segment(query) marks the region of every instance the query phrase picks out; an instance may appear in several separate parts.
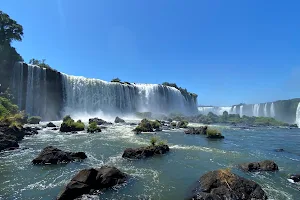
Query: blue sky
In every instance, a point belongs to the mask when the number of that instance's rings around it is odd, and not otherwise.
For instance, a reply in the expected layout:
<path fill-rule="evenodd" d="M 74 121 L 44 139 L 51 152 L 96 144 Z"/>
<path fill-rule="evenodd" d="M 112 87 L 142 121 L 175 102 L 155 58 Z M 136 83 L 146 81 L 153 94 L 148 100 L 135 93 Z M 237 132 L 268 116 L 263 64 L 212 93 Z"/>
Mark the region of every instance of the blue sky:
<path fill-rule="evenodd" d="M 295 0 L 288 1 L 270 0 L 192 0 L 188 1 L 178 0 L 109 0 L 105 1 L 101 0 L 50 0 L 46 1 L 36 0 L 11 0 L 1 2 L 1 9 L 22 25 L 24 29 L 24 36 L 23 41 L 14 43 L 17 49 L 27 62 L 31 58 L 43 59 L 54 68 L 64 73 L 108 80 L 118 77 L 122 80 L 132 82 L 150 83 L 175 82 L 180 86 L 198 94 L 198 103 L 206 105 L 231 105 L 243 102 L 252 103 L 300 97 L 300 2 Z"/>

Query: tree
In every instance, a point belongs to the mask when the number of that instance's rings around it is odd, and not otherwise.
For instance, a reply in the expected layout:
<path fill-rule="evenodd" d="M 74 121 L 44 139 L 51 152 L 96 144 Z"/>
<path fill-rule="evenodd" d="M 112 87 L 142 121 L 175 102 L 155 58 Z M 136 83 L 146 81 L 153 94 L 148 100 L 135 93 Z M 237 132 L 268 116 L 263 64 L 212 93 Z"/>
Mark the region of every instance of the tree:
<path fill-rule="evenodd" d="M 23 36 L 23 27 L 15 21 L 16 20 L 11 19 L 9 15 L 1 11 L 0 12 L 0 45 L 12 44 L 10 43 L 13 41 L 21 41 Z"/>

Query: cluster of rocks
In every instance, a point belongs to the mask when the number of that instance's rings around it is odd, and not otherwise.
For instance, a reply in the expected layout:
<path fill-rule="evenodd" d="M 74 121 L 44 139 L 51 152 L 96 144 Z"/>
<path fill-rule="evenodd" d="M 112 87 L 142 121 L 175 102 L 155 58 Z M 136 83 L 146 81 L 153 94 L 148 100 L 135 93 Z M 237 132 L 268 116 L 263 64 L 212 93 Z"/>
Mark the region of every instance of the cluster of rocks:
<path fill-rule="evenodd" d="M 129 148 L 125 149 L 125 150 L 122 156 L 123 158 L 134 159 L 140 159 L 154 156 L 155 155 L 159 155 L 164 154 L 168 152 L 169 152 L 169 146 L 167 145 L 151 145 L 151 146 L 136 148 Z"/>
<path fill-rule="evenodd" d="M 97 118 L 90 118 L 89 120 L 89 124 L 93 123 L 91 122 L 96 122 L 98 126 L 99 125 L 112 125 L 112 123 L 110 122 L 108 122 L 102 119 L 95 117 Z"/>
<path fill-rule="evenodd" d="M 207 131 L 208 127 L 206 126 L 203 126 L 199 127 L 191 127 L 184 131 L 185 134 L 197 134 L 206 135 L 207 133 Z"/>
<path fill-rule="evenodd" d="M 18 142 L 22 140 L 25 137 L 23 136 L 32 135 L 38 134 L 38 130 L 40 130 L 39 128 L 25 127 L 16 127 L 14 126 L 10 127 L 9 125 L 5 124 L 0 124 L 0 151 L 7 150 L 12 150 L 18 148 L 19 146 Z"/>
<path fill-rule="evenodd" d="M 263 171 L 278 171 L 278 166 L 274 161 L 268 160 L 263 160 L 265 161 L 257 162 L 251 162 L 247 163 L 239 164 L 239 168 L 243 170 L 244 171 L 250 172 Z"/>
<path fill-rule="evenodd" d="M 100 168 L 96 168 L 84 169 L 77 173 L 60 193 L 57 198 L 57 200 L 71 200 L 79 197 L 84 194 L 88 194 L 92 193 L 96 190 L 100 190 L 102 189 L 111 187 L 116 185 L 125 183 L 128 178 L 128 175 L 122 172 L 118 169 L 114 167 L 107 166 L 103 166 Z"/>

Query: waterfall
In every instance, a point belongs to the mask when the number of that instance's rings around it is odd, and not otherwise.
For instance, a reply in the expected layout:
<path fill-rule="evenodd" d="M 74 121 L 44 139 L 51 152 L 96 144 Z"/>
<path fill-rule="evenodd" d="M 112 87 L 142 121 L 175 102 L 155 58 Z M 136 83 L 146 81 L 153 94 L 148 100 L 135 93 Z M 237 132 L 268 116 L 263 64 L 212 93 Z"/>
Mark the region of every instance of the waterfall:
<path fill-rule="evenodd" d="M 205 115 L 206 115 L 210 112 L 211 112 L 217 115 L 223 115 L 223 112 L 226 111 L 229 113 L 231 113 L 231 107 L 227 106 L 229 107 L 219 107 L 207 106 L 209 107 L 203 106 L 199 106 L 198 109 L 199 113 Z"/>
<path fill-rule="evenodd" d="M 270 109 L 270 116 L 274 118 L 275 116 L 275 111 L 274 104 L 272 101 Z"/>
<path fill-rule="evenodd" d="M 191 96 L 187 97 L 183 96 L 180 91 L 172 87 L 155 84 L 127 84 L 113 83 L 100 80 L 62 74 L 64 92 L 64 110 L 66 114 L 75 112 L 93 114 L 99 112 L 117 114 L 117 113 L 126 114 L 137 112 L 145 112 L 147 111 L 155 113 L 167 114 L 172 113 L 195 114 L 197 110 L 196 103 L 196 99 Z"/>
<path fill-rule="evenodd" d="M 296 114 L 296 123 L 300 129 L 300 101 L 297 107 Z"/>
<path fill-rule="evenodd" d="M 20 109 L 22 108 L 23 98 L 22 99 L 23 91 L 23 86 L 22 88 L 23 82 L 23 63 L 17 62 L 16 62 L 13 67 L 12 85 L 12 93 L 17 101 L 16 103 Z"/>
<path fill-rule="evenodd" d="M 20 110 L 25 110 L 26 113 L 32 116 L 34 115 L 41 116 L 45 115 L 46 109 L 46 70 L 37 66 L 32 65 L 28 65 L 27 72 L 28 73 L 24 73 L 24 68 L 22 62 L 16 62 L 13 67 L 12 84 L 12 88 L 13 94 L 16 99 L 16 102 Z M 27 83 L 25 87 L 22 86 Z M 23 87 L 25 90 L 24 92 Z"/>
<path fill-rule="evenodd" d="M 267 107 L 267 103 L 265 103 L 264 106 L 264 117 L 268 117 Z"/>
<path fill-rule="evenodd" d="M 236 110 L 237 106 L 233 106 L 232 113 L 233 114 L 237 114 Z"/>
<path fill-rule="evenodd" d="M 253 116 L 259 117 L 257 116 L 259 116 L 259 112 L 260 104 L 254 104 L 253 109 Z"/>
<path fill-rule="evenodd" d="M 240 117 L 244 116 L 243 115 L 243 105 L 241 105 L 240 108 Z"/>

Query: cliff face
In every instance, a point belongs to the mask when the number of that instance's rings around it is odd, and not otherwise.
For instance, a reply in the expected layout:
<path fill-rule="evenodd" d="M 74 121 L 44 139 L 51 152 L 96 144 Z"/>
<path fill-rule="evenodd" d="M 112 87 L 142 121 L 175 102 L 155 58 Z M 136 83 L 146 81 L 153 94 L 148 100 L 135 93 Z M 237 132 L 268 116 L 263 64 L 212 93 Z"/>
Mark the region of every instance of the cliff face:
<path fill-rule="evenodd" d="M 137 112 L 147 112 L 160 113 L 165 114 L 177 112 L 187 114 L 197 114 L 197 96 L 187 92 L 183 92 L 175 88 L 157 84 L 146 84 L 114 83 L 104 81 L 97 79 L 92 79 L 62 74 L 54 70 L 33 65 L 18 62 L 13 64 L 9 64 L 1 66 L 1 71 L 0 82 L 3 86 L 3 92 L 8 86 L 15 98 L 13 102 L 18 105 L 20 110 L 24 110 L 27 114 L 41 116 L 43 120 L 56 120 L 61 119 L 64 114 L 75 114 L 85 113 L 93 115 L 102 112 L 105 114 L 131 114 Z"/>
<path fill-rule="evenodd" d="M 44 69 L 37 66 L 29 65 L 25 63 L 18 62 L 18 63 L 2 65 L 1 64 L 0 83 L 2 85 L 1 90 L 4 91 L 9 87 L 14 97 L 14 103 L 17 104 L 20 110 L 25 110 L 26 113 L 32 116 L 35 115 L 41 116 L 45 120 L 55 120 L 61 118 L 61 114 L 63 98 L 62 90 L 61 77 L 60 73 L 50 69 Z"/>

